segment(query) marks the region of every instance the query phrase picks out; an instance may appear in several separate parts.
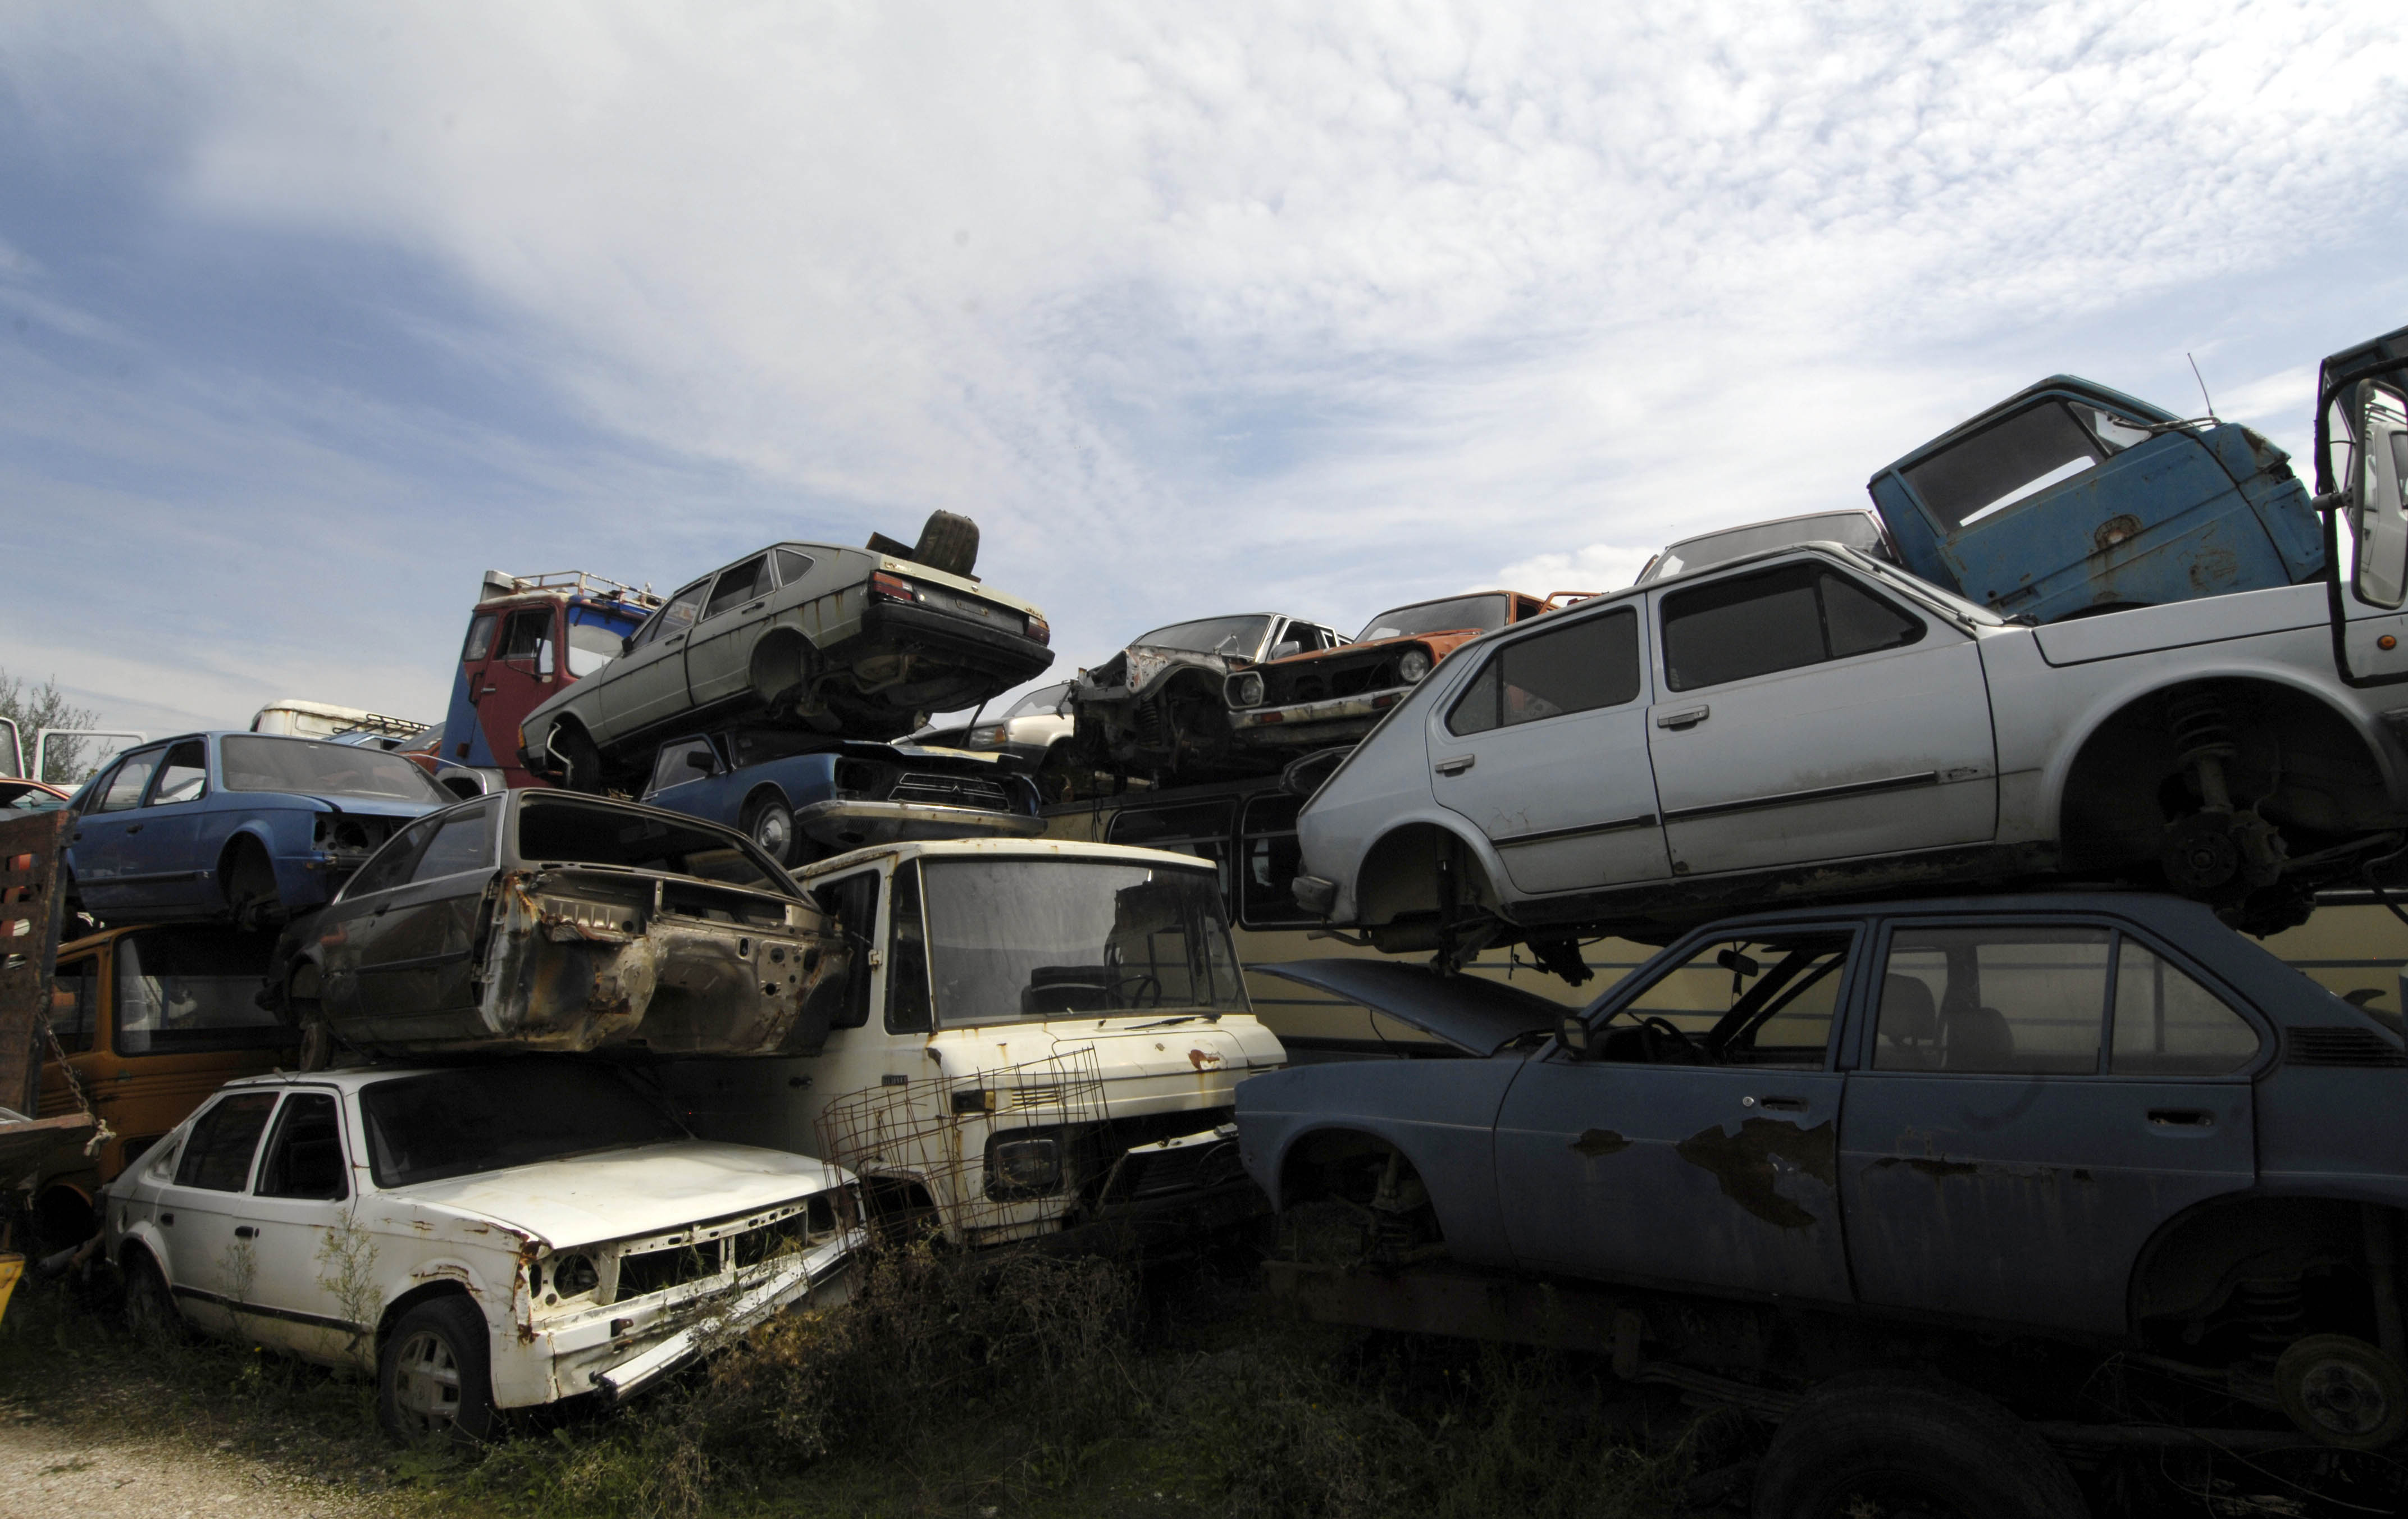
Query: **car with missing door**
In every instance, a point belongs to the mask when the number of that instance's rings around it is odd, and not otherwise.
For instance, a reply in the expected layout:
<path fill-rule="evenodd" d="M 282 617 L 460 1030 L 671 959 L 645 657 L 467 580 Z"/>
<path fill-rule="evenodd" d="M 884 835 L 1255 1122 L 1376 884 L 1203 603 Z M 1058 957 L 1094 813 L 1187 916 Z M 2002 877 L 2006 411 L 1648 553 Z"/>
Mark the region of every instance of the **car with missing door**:
<path fill-rule="evenodd" d="M 801 1155 L 695 1140 L 656 1099 L 603 1062 L 548 1059 L 425 1069 L 398 1067 L 236 1081 L 162 1140 L 104 1192 L 107 1254 L 124 1274 L 128 1318 L 150 1333 L 175 1324 L 375 1376 L 379 1421 L 394 1438 L 474 1443 L 494 1433 L 501 1412 L 594 1393 L 608 1400 L 634 1392 L 791 1303 L 841 1301 L 857 1237 L 845 1226 L 844 1173 Z"/>
<path fill-rule="evenodd" d="M 1845 1368 L 1834 1355 L 1898 1356 L 1918 1326 L 2042 1338 L 2068 1346 L 2073 1383 L 2109 1357 L 2172 1388 L 2286 1413 L 2306 1435 L 2337 1446 L 2379 1450 L 2408 1435 L 2408 1335 L 2402 1334 L 2401 1252 L 2408 1246 L 2408 1059 L 2397 1020 L 2362 1011 L 2217 923 L 2205 906 L 2157 894 L 2063 892 L 1810 908 L 1721 921 L 1681 939 L 1579 1010 L 1500 983 L 1389 960 L 1293 962 L 1266 971 L 1360 1001 L 1448 1040 L 1461 1058 L 1317 1065 L 1258 1076 L 1237 1090 L 1237 1124 L 1247 1169 L 1292 1220 L 1326 1199 L 1391 1269 L 1415 1261 L 1770 1307 L 1712 1322 L 1675 1302 L 1631 1300 L 1627 1351 L 1774 1382 Z M 1817 1339 L 1817 1354 L 1762 1353 L 1816 1312 L 1827 1322 L 1883 1320 L 1883 1334 Z"/>
<path fill-rule="evenodd" d="M 878 535 L 867 550 L 800 541 L 771 545 L 681 586 L 625 641 L 623 655 L 538 704 L 521 724 L 517 748 L 530 771 L 580 791 L 638 785 L 660 742 L 677 733 L 745 721 L 870 739 L 897 738 L 923 724 L 928 713 L 971 707 L 1033 678 L 1051 665 L 1050 626 L 1039 609 L 975 579 L 977 529 L 968 519 L 939 511 L 913 547 Z"/>
<path fill-rule="evenodd" d="M 1255 613 L 1194 619 L 1148 631 L 1109 660 L 1078 673 L 1068 695 L 1075 723 L 1069 753 L 1080 769 L 1197 780 L 1216 778 L 1236 758 L 1228 716 L 1221 698 L 1222 684 L 1231 674 L 1264 663 L 1334 649 L 1345 641 L 1337 629 L 1283 614 Z"/>

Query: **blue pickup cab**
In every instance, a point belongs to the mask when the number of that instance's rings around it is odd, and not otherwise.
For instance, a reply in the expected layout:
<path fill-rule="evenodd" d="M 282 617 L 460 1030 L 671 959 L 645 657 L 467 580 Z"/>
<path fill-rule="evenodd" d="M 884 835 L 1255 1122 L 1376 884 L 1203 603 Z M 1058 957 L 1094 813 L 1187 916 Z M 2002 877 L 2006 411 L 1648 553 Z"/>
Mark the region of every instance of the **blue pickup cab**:
<path fill-rule="evenodd" d="M 411 820 L 457 800 L 407 758 L 372 748 L 236 731 L 187 734 L 127 752 L 80 788 L 69 805 L 74 814 L 64 856 L 67 899 L 107 924 L 231 920 L 248 930 L 276 926 L 294 913 L 321 905 L 375 849 Z"/>
<path fill-rule="evenodd" d="M 1033 836 L 1044 830 L 1036 783 L 995 756 L 827 738 L 775 730 L 739 729 L 672 739 L 658 748 L 642 802 L 739 829 L 781 864 L 794 866 L 870 844 L 961 838 Z"/>

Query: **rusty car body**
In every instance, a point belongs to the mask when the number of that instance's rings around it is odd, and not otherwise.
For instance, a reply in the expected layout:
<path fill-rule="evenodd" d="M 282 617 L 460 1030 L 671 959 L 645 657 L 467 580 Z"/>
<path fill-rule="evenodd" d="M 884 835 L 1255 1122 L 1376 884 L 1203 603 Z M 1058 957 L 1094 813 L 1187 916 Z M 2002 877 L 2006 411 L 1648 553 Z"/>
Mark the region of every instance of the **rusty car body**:
<path fill-rule="evenodd" d="M 2408 1243 L 2408 1058 L 2396 1020 L 2365 1013 L 2217 923 L 2204 906 L 2160 895 L 2064 893 L 1905 901 L 1729 918 L 1681 939 L 1578 1011 L 1510 986 L 1393 961 L 1331 960 L 1268 968 L 1435 1032 L 1464 1057 L 1303 1067 L 1250 1080 L 1237 1093 L 1237 1123 L 1248 1170 L 1284 1211 L 1336 1197 L 1367 1221 L 1366 1244 L 1384 1255 L 1882 1320 L 2048 1338 L 2289 1416 L 2312 1438 L 2372 1450 L 2408 1435 L 2408 1335 L 2402 1329 L 2401 1253 Z M 1651 1339 L 1678 1340 L 1678 1307 L 1647 1314 Z M 1718 1353 L 1740 1358 L 1755 1340 L 1733 1334 Z"/>
<path fill-rule="evenodd" d="M 600 1062 L 535 1058 L 444 1068 L 384 1068 L 233 1082 L 108 1188 L 106 1248 L 125 1277 L 128 1317 L 155 1326 L 179 1317 L 200 1330 L 374 1377 L 380 1423 L 396 1440 L 472 1444 L 494 1432 L 497 1412 L 590 1394 L 607 1401 L 636 1391 L 793 1303 L 842 1301 L 859 1233 L 847 1227 L 843 1172 L 802 1156 L 697 1140 L 624 1074 Z"/>
<path fill-rule="evenodd" d="M 480 797 L 430 816 L 395 838 L 322 910 L 286 931 L 266 996 L 304 1030 L 304 1066 L 322 1067 L 338 1049 L 379 1056 L 470 1052 L 584 1052 L 613 1047 L 699 1054 L 751 1054 L 813 1050 L 826 1031 L 826 1007 L 813 994 L 842 972 L 844 949 L 824 912 L 747 838 L 710 823 L 654 809 L 552 790 L 518 790 Z"/>
<path fill-rule="evenodd" d="M 1216 778 L 1233 758 L 1228 716 L 1220 693 L 1230 675 L 1266 662 L 1326 652 L 1345 642 L 1336 629 L 1282 614 L 1257 612 L 1192 620 L 1148 631 L 1110 660 L 1079 673 L 1068 693 L 1075 722 L 1070 754 L 1081 768 L 1192 781 Z"/>
<path fill-rule="evenodd" d="M 1222 685 L 1231 742 L 1239 751 L 1263 755 L 1280 767 L 1305 751 L 1352 743 L 1359 739 L 1456 648 L 1480 634 L 1527 621 L 1550 609 L 1547 599 L 1510 591 L 1488 591 L 1441 598 L 1392 609 L 1374 617 L 1355 638 L 1321 652 L 1296 653 L 1229 677 Z"/>

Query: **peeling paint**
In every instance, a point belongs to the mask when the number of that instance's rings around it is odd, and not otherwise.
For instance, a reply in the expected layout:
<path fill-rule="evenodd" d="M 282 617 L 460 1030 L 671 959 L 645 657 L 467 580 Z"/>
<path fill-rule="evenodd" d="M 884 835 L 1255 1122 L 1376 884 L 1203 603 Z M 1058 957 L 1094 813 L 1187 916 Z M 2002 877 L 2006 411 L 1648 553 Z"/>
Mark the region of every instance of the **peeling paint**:
<path fill-rule="evenodd" d="M 1810 1130 L 1779 1119 L 1749 1118 L 1742 1122 L 1738 1134 L 1727 1134 L 1720 1125 L 1709 1126 L 1678 1144 L 1676 1152 L 1684 1161 L 1713 1173 L 1724 1195 L 1754 1215 L 1784 1229 L 1810 1228 L 1820 1221 L 1816 1215 L 1777 1191 L 1774 1183 L 1784 1167 L 1831 1188 L 1836 1184 L 1834 1128 L 1828 1120 Z"/>

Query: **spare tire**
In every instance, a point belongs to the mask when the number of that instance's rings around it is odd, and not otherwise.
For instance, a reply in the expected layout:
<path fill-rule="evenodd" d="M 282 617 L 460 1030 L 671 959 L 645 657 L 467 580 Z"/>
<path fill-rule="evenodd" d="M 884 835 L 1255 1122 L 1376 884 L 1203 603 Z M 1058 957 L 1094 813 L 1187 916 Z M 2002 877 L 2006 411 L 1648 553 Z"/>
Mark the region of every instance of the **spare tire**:
<path fill-rule="evenodd" d="M 1838 1519 L 1867 1512 L 1932 1519 L 2087 1519 L 2087 1504 L 2061 1462 L 2035 1432 L 1989 1398 L 1934 1376 L 1899 1372 L 1867 1372 L 1834 1379 L 1809 1395 L 1781 1426 L 1759 1465 L 1751 1512 L 1755 1519 Z"/>
<path fill-rule="evenodd" d="M 974 569 L 980 546 L 980 530 L 972 518 L 942 510 L 933 511 L 923 527 L 911 555 L 913 562 L 945 573 L 969 577 Z"/>

